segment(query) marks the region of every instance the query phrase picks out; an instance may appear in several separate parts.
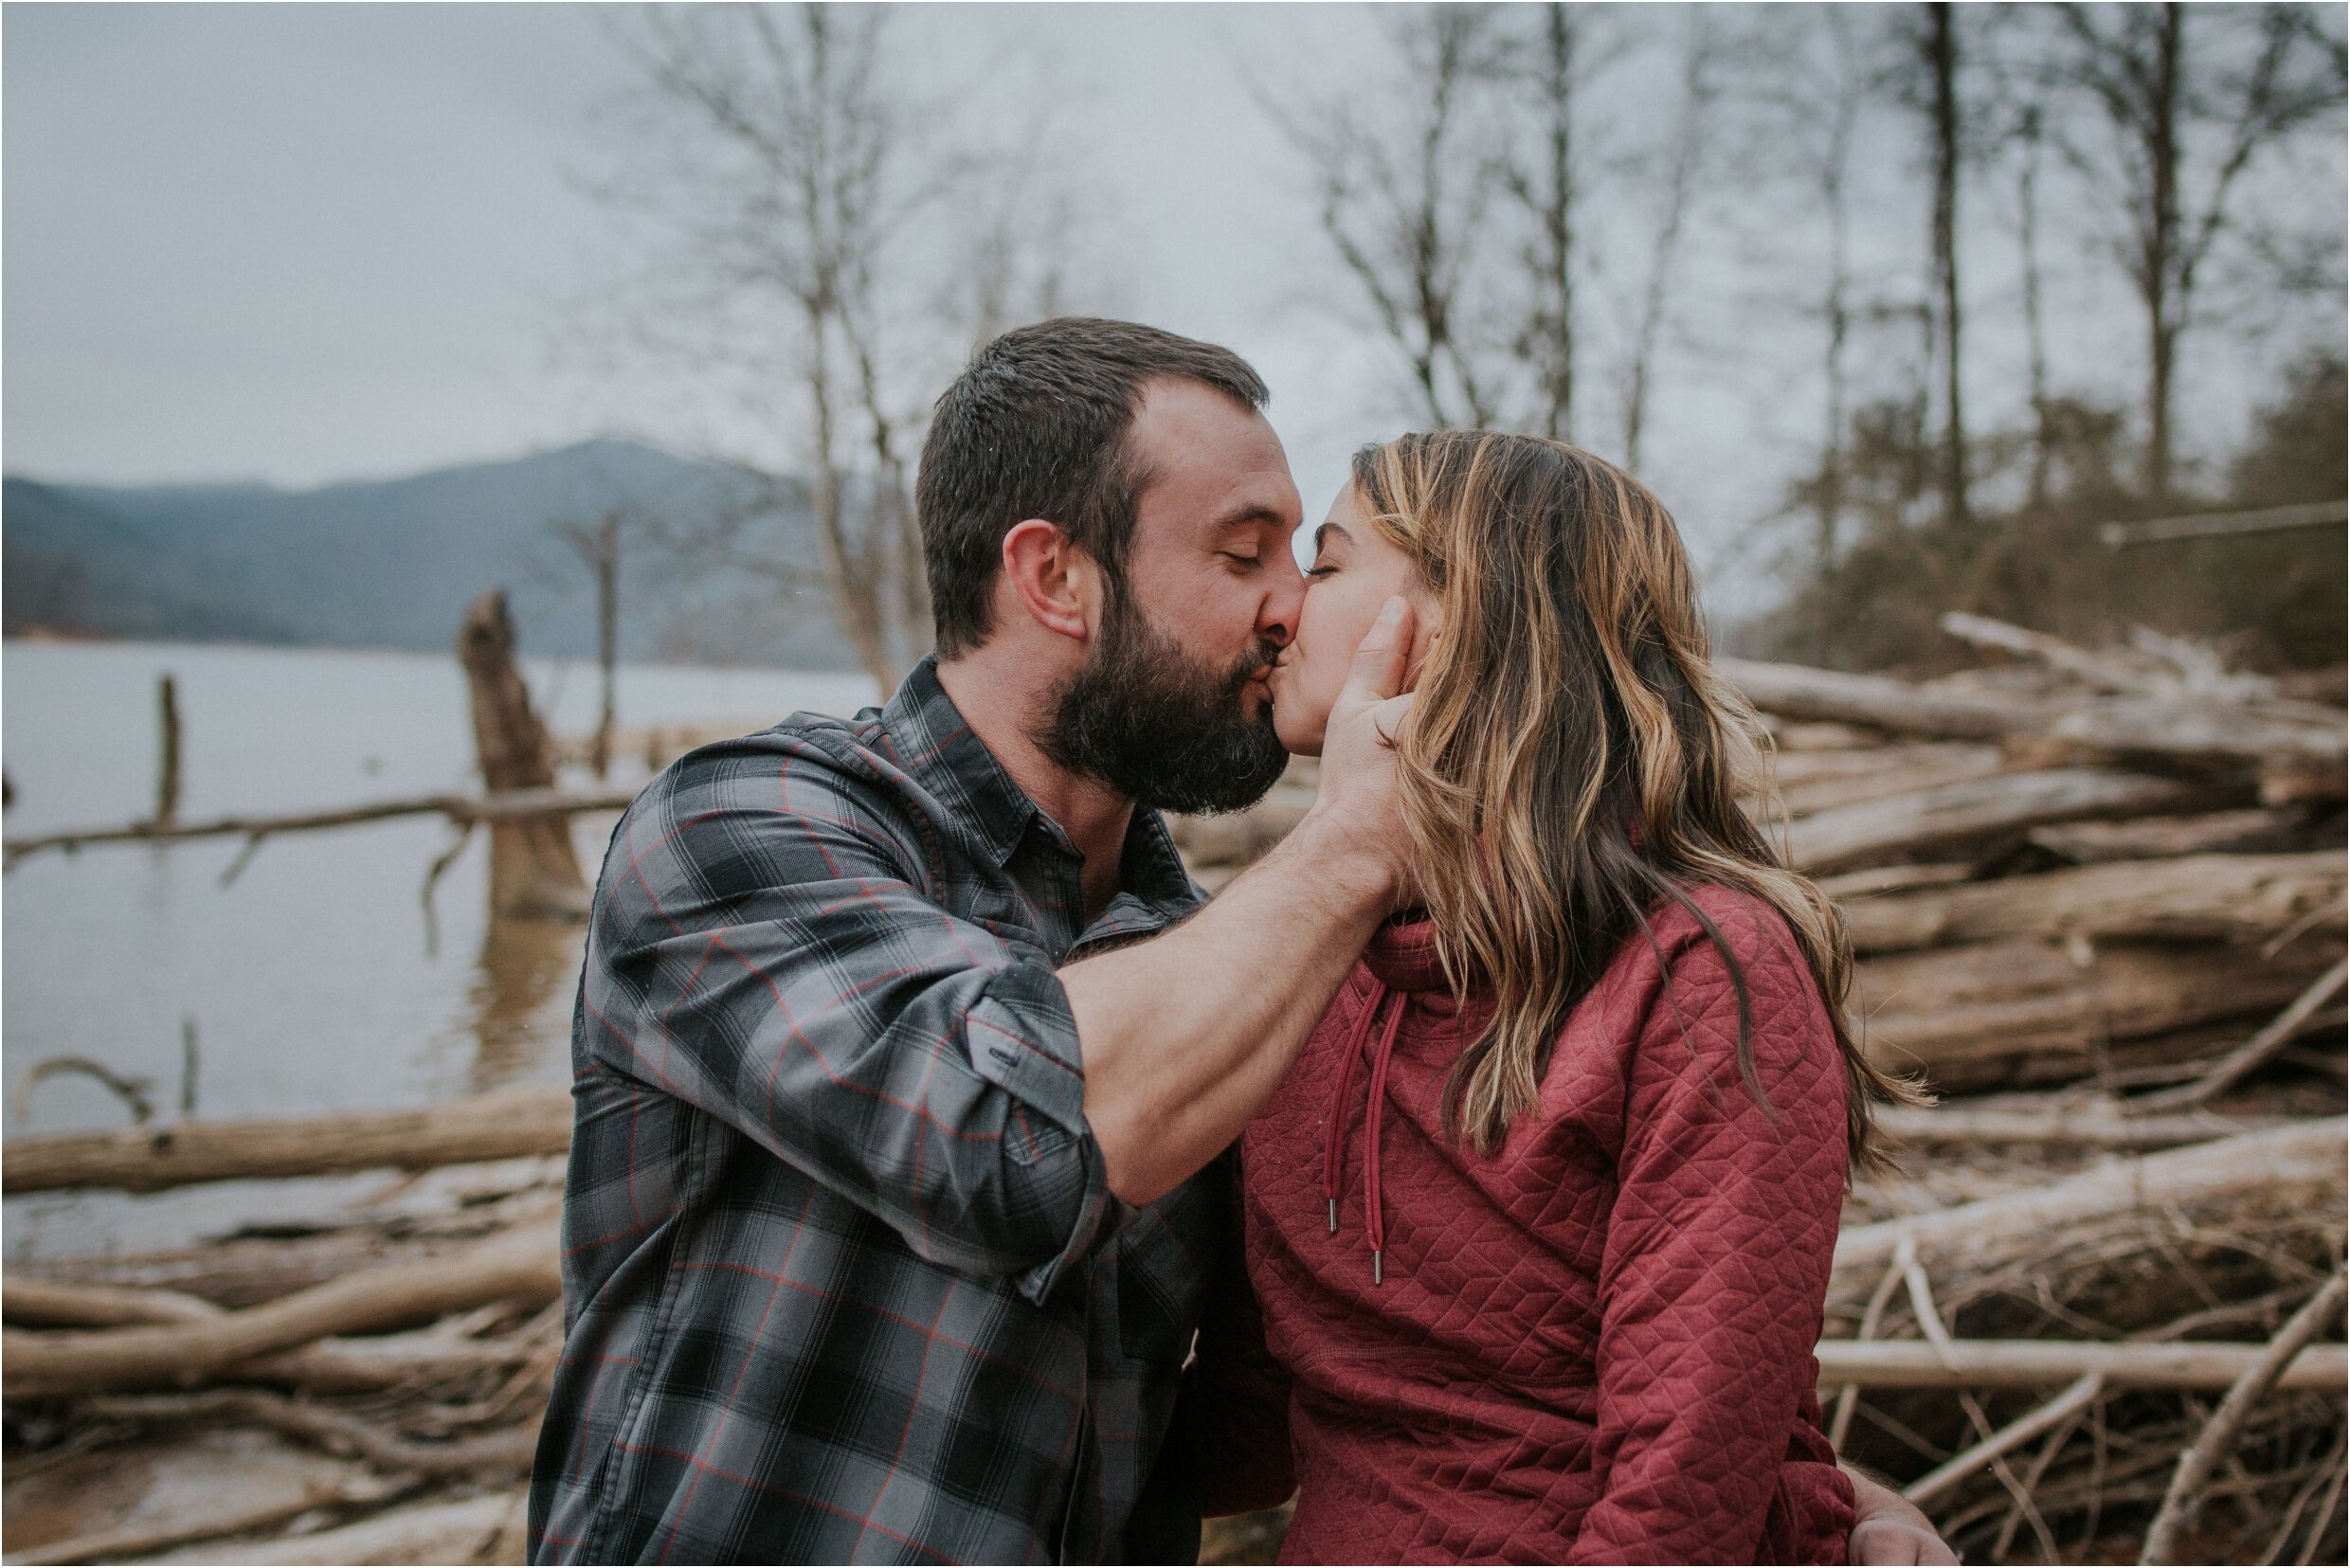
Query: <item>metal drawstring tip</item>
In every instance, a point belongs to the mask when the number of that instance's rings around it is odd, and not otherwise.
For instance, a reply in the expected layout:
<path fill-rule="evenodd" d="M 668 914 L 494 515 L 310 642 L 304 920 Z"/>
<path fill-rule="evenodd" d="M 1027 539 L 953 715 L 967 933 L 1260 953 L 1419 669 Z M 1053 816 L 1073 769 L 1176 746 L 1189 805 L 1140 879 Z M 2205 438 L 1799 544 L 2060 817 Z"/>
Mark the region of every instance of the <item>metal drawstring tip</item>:
<path fill-rule="evenodd" d="M 1338 1228 L 1337 1199 L 1333 1198 L 1327 1199 L 1328 1211 L 1329 1229 L 1331 1234 L 1335 1234 Z"/>
<path fill-rule="evenodd" d="M 1383 1253 L 1374 1250 L 1373 1256 L 1374 1267 L 1373 1271 L 1375 1286 L 1383 1284 Z"/>

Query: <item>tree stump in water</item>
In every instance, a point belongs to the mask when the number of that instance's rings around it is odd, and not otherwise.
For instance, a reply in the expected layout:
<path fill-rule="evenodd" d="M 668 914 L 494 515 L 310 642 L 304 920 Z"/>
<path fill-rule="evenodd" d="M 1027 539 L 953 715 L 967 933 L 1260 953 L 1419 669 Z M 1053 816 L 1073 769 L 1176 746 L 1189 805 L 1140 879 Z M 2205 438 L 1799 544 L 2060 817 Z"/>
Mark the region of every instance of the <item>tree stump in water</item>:
<path fill-rule="evenodd" d="M 479 766 L 485 789 L 494 792 L 552 786 L 555 777 L 549 732 L 531 706 L 528 691 L 514 661 L 514 632 L 503 590 L 490 590 L 469 605 L 458 640 L 458 655 L 467 676 Z M 559 815 L 489 823 L 493 917 L 582 918 L 590 900 L 570 837 L 569 817 Z"/>

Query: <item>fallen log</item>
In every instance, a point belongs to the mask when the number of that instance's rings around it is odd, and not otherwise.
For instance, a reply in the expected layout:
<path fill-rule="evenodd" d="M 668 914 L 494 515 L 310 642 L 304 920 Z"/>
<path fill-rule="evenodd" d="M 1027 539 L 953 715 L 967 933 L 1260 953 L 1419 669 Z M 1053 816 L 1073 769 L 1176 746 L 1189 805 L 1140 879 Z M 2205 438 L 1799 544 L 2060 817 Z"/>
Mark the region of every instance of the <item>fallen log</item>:
<path fill-rule="evenodd" d="M 1758 709 L 1778 718 L 1861 725 L 1897 734 L 1956 739 L 1995 740 L 2015 731 L 2023 715 L 2015 701 L 1936 692 L 1890 677 L 1732 658 L 1717 658 L 1712 664 Z"/>
<path fill-rule="evenodd" d="M 1856 952 L 1882 952 L 2010 938 L 2255 942 L 2276 935 L 2308 913 L 2341 906 L 2350 875 L 2341 854 L 2337 851 L 2286 856 L 2208 856 L 2115 864 L 1872 897 L 1853 903 L 1846 911 Z M 2337 911 L 2329 928 L 2339 931 L 2343 921 Z"/>
<path fill-rule="evenodd" d="M 312 1176 L 375 1169 L 419 1169 L 518 1157 L 559 1155 L 568 1150 L 572 1116 L 569 1095 L 559 1091 L 512 1091 L 402 1111 L 357 1113 L 313 1118 L 182 1123 L 160 1131 L 14 1137 L 0 1146 L 0 1187 L 12 1194 L 66 1188 L 105 1187 L 145 1194 L 207 1181 Z"/>
<path fill-rule="evenodd" d="M 0 1282 L 0 1315 L 9 1323 L 47 1326 L 99 1327 L 207 1321 L 220 1316 L 224 1308 L 199 1297 L 170 1290 L 131 1289 L 10 1276 Z"/>
<path fill-rule="evenodd" d="M 1786 828 L 1789 857 L 1798 868 L 1815 874 L 1854 870 L 1870 864 L 2017 838 L 2030 829 L 2054 823 L 2182 811 L 2200 805 L 2228 803 L 2228 796 L 2244 794 L 2243 787 L 2163 779 L 2103 768 L 2070 767 L 2002 775 L 1820 812 Z"/>
<path fill-rule="evenodd" d="M 158 1423 L 216 1422 L 226 1417 L 263 1427 L 330 1451 L 355 1454 L 380 1472 L 433 1478 L 507 1476 L 529 1473 L 537 1437 L 537 1423 L 439 1442 L 419 1442 L 348 1413 L 252 1389 L 217 1389 L 190 1394 L 97 1397 L 88 1401 L 90 1413 L 102 1418 Z"/>
<path fill-rule="evenodd" d="M 1791 819 L 1895 796 L 1910 794 L 1996 776 L 2008 766 L 1998 747 L 1939 746 L 1902 749 L 1940 752 L 1943 755 L 1902 758 L 1873 768 L 1831 772 L 1810 777 L 1789 777 L 1782 768 L 1777 781 L 1778 804 Z M 1865 753 L 1841 753 L 1840 757 L 1866 757 Z"/>
<path fill-rule="evenodd" d="M 1958 611 L 1944 612 L 1939 623 L 1945 634 L 1978 647 L 1993 648 L 2036 661 L 2103 691 L 2155 696 L 2181 695 L 2184 684 L 2175 668 L 2138 650 L 2091 652 L 2053 637 L 1989 618 Z"/>
<path fill-rule="evenodd" d="M 2001 942 L 1879 956 L 1857 964 L 1853 1005 L 1863 1018 L 1862 1041 L 1871 1059 L 1891 1070 L 1921 1072 L 1937 1088 L 1953 1092 L 2059 1083 L 2098 1072 L 2112 1043 L 2162 1036 L 2193 1026 L 2278 1009 L 2293 999 L 2340 954 L 2313 938 L 2269 959 L 2254 948 L 2234 946 L 2168 946 L 2108 945 L 2083 951 L 2042 941 Z"/>
<path fill-rule="evenodd" d="M 2345 1155 L 2350 1155 L 2350 1122 L 2333 1116 L 2141 1157 L 2125 1157 L 2061 1181 L 1978 1202 L 1847 1229 L 1838 1236 L 1835 1255 L 1831 1298 L 1859 1299 L 1876 1287 L 1906 1237 L 1939 1272 L 1983 1273 L 2018 1255 L 2043 1247 L 2070 1227 L 2150 1211 L 2226 1204 L 2245 1223 L 2254 1215 L 2330 1215 L 2339 1219 L 2343 1201 Z"/>
<path fill-rule="evenodd" d="M 1929 1108 L 1884 1108 L 1874 1114 L 1877 1130 L 1897 1144 L 1978 1145 L 2029 1144 L 2118 1150 L 2170 1148 L 2287 1125 L 2281 1118 L 2234 1118 L 2207 1112 L 2130 1116 L 2114 1101 L 2101 1100 L 2087 1106 L 2053 1109 L 1949 1105 Z"/>
<path fill-rule="evenodd" d="M 388 1329 L 501 1301 L 541 1305 L 561 1295 L 556 1242 L 551 1232 L 535 1229 L 492 1241 L 452 1259 L 361 1271 L 273 1303 L 204 1320 L 168 1325 L 81 1331 L 0 1333 L 0 1386 L 9 1397 L 52 1397 L 159 1384 L 201 1382 L 230 1367 L 330 1337 Z"/>
<path fill-rule="evenodd" d="M 220 1546 L 193 1548 L 145 1559 L 150 1562 L 275 1565 L 484 1563 L 518 1561 L 522 1556 L 527 1493 L 516 1487 L 457 1502 L 441 1501 L 397 1506 L 348 1524 L 305 1535 Z"/>
<path fill-rule="evenodd" d="M 1855 723 L 1903 734 L 1955 739 L 1993 740 L 2029 735 L 2120 755 L 2155 755 L 2196 760 L 2248 762 L 2287 755 L 2341 760 L 2345 744 L 2340 727 L 2257 712 L 2232 703 L 2122 695 L 2065 701 L 1923 688 L 1893 678 L 1725 658 L 1714 665 L 1760 709 L 1782 717 Z"/>
<path fill-rule="evenodd" d="M 2170 816 L 2114 821 L 2087 821 L 2037 828 L 2026 835 L 2026 842 L 2078 864 L 2214 854 L 2303 853 L 2314 848 L 2307 814 L 2295 809 L 2251 808 L 2188 816 Z"/>
<path fill-rule="evenodd" d="M 0 1558 L 10 1568 L 46 1568 L 50 1565 L 120 1562 L 185 1546 L 191 1542 L 236 1536 L 278 1526 L 321 1507 L 379 1501 L 386 1488 L 371 1480 L 341 1482 L 318 1481 L 293 1497 L 276 1499 L 234 1512 L 163 1524 L 125 1527 L 75 1536 Z"/>
<path fill-rule="evenodd" d="M 2024 1389 L 2059 1386 L 2092 1373 L 2101 1376 L 2108 1388 L 2223 1391 L 2261 1358 L 2267 1347 L 2257 1343 L 1952 1340 L 1943 1348 L 1923 1340 L 1822 1340 L 1817 1347 L 1822 1389 L 1850 1383 L 1871 1388 Z M 2350 1374 L 2350 1345 L 2319 1345 L 2303 1350 L 2277 1385 L 2287 1390 L 2339 1390 Z"/>
<path fill-rule="evenodd" d="M 10 867 L 27 856 L 47 851 L 75 851 L 85 846 L 118 843 L 171 843 L 208 838 L 239 837 L 257 839 L 291 833 L 337 828 L 414 816 L 441 816 L 460 824 L 496 824 L 588 813 L 624 810 L 633 801 L 636 790 L 573 791 L 551 787 L 499 791 L 478 795 L 448 793 L 389 799 L 311 812 L 266 816 L 230 816 L 191 822 L 142 822 L 69 831 L 0 840 L 0 855 Z"/>
<path fill-rule="evenodd" d="M 528 1357 L 527 1348 L 504 1343 L 455 1340 L 429 1332 L 354 1339 L 331 1339 L 224 1368 L 221 1380 L 294 1386 L 328 1393 L 354 1393 L 452 1379 L 513 1367 Z M 83 1285 L 11 1277 L 4 1285 L 7 1321 L 23 1325 L 97 1327 L 216 1321 L 225 1311 L 214 1303 L 175 1291 Z"/>

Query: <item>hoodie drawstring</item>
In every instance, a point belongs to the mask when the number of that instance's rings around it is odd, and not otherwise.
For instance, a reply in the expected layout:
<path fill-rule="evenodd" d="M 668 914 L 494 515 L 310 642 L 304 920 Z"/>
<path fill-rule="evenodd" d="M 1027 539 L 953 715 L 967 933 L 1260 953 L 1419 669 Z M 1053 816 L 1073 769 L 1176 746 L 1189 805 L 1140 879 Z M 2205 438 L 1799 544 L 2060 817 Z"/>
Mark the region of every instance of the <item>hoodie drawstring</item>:
<path fill-rule="evenodd" d="M 1375 1018 L 1391 998 L 1386 985 L 1373 977 L 1371 997 L 1350 1031 L 1343 1051 L 1340 1076 L 1329 1111 L 1323 1186 L 1329 1231 L 1335 1235 L 1345 1152 L 1347 1115 L 1359 1058 Z M 1367 1232 L 1372 1253 L 1374 1285 L 1383 1283 L 1383 1222 L 1381 1182 L 1382 1117 L 1389 1062 L 1405 1006 L 1399 995 L 1381 1034 L 1372 1065 L 1367 1115 L 1365 1200 Z"/>

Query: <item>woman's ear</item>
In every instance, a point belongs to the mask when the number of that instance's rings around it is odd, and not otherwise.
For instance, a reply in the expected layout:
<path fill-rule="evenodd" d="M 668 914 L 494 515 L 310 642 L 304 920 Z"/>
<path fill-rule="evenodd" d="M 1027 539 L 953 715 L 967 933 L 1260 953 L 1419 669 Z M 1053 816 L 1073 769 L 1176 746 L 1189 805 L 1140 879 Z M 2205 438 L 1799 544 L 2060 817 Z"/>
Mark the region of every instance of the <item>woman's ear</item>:
<path fill-rule="evenodd" d="M 1100 574 L 1089 556 L 1058 525 L 1031 517 L 1017 524 L 1005 533 L 1002 549 L 1003 577 L 1019 610 L 1043 628 L 1081 642 L 1090 636 L 1100 606 Z"/>

